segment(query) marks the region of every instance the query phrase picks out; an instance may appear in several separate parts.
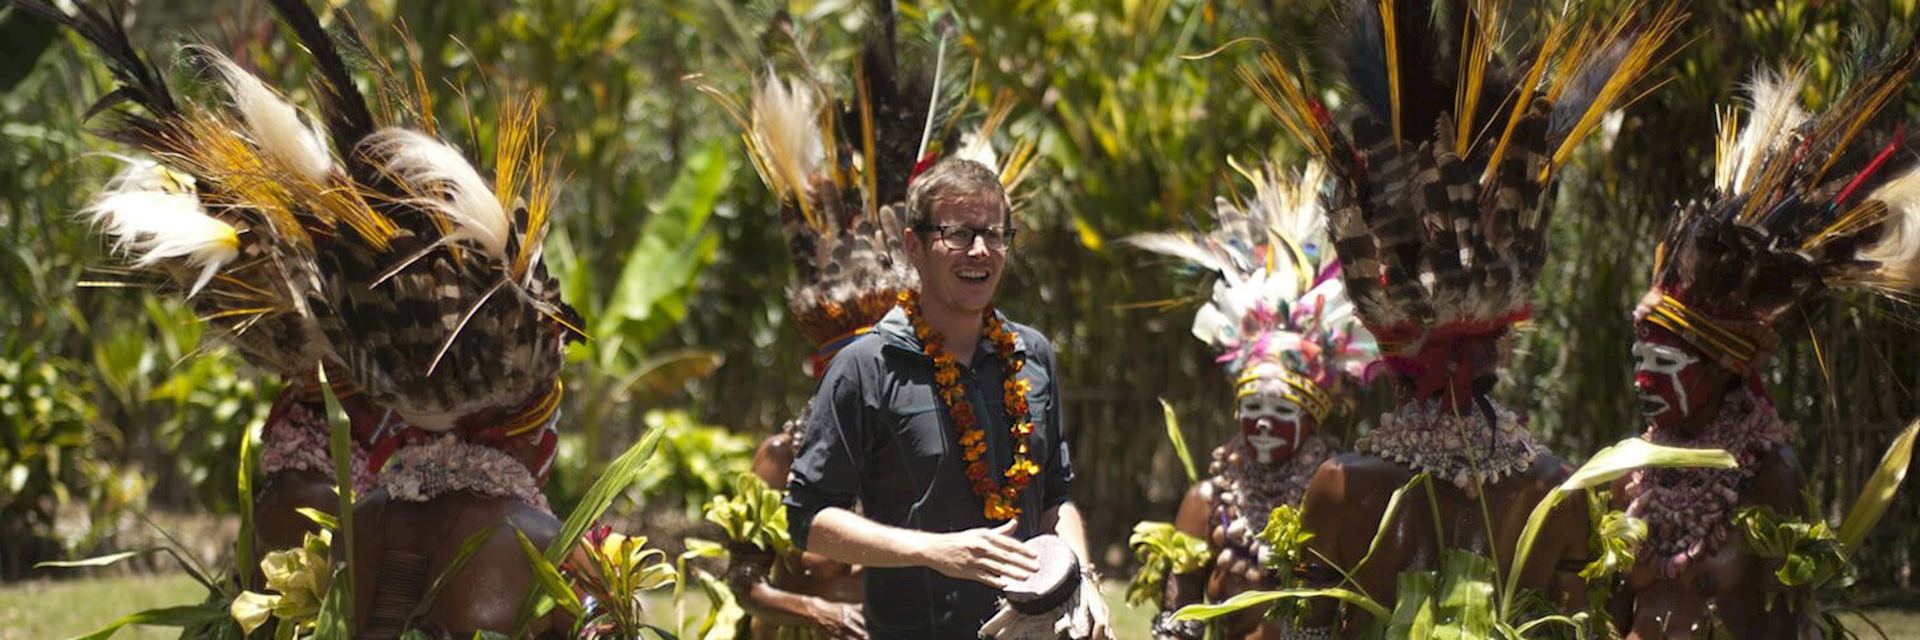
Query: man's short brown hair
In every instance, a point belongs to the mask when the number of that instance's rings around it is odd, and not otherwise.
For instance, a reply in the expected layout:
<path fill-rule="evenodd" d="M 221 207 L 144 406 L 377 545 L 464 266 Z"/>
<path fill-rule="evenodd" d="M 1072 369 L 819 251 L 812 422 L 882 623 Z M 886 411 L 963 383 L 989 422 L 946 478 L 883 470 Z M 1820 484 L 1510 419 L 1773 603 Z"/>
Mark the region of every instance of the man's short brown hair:
<path fill-rule="evenodd" d="M 1003 223 L 1010 223 L 1010 205 L 1005 190 L 998 177 L 991 169 L 975 161 L 951 157 L 940 161 L 914 179 L 909 188 L 906 201 L 906 223 L 908 229 L 923 230 L 931 224 L 932 210 L 937 203 L 983 200 L 1000 203 L 1003 214 Z"/>

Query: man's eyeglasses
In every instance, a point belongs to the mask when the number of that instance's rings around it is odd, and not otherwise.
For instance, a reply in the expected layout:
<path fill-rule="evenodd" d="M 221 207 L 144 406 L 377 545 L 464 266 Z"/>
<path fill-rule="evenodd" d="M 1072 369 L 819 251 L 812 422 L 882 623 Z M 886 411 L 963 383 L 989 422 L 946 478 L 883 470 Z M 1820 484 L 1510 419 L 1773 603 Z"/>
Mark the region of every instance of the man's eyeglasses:
<path fill-rule="evenodd" d="M 1016 230 L 1008 226 L 996 225 L 984 227 L 975 227 L 953 224 L 924 225 L 917 228 L 922 233 L 931 232 L 932 237 L 950 250 L 963 251 L 970 249 L 977 238 L 983 239 L 987 248 L 996 251 L 1005 249 L 1013 243 Z"/>

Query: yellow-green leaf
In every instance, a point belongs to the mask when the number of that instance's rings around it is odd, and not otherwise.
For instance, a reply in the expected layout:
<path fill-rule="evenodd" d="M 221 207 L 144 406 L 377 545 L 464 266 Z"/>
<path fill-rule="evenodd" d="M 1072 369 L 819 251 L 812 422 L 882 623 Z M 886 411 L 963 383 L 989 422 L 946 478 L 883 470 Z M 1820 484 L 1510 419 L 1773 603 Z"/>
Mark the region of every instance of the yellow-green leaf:
<path fill-rule="evenodd" d="M 1164 397 L 1159 399 L 1162 408 L 1167 436 L 1173 447 L 1175 454 L 1180 461 L 1190 484 L 1199 482 L 1199 476 L 1173 407 Z"/>
<path fill-rule="evenodd" d="M 1838 537 L 1844 548 L 1850 552 L 1858 547 L 1872 528 L 1881 518 L 1896 495 L 1911 462 L 1916 436 L 1920 434 L 1920 420 L 1916 420 L 1897 436 L 1885 454 L 1879 466 L 1863 488 L 1841 524 Z"/>

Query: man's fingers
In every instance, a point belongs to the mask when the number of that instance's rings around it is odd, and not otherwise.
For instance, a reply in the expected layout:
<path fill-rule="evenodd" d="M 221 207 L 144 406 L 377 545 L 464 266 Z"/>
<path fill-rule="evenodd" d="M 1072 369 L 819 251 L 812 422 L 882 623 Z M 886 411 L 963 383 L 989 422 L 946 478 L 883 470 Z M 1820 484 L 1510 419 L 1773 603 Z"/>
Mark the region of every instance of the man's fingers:
<path fill-rule="evenodd" d="M 1029 563 L 1037 567 L 1038 557 L 1020 541 L 1008 536 L 990 534 L 985 537 L 997 550 L 1016 555 L 1027 559 Z"/>
<path fill-rule="evenodd" d="M 1019 578 L 1023 579 L 1039 569 L 1039 559 L 1023 547 L 1016 547 L 1011 549 L 1002 547 L 991 547 L 985 550 L 983 557 L 1019 569 Z"/>
<path fill-rule="evenodd" d="M 848 629 L 852 636 L 858 640 L 866 640 L 869 636 L 864 623 L 864 615 L 860 612 L 856 611 L 848 615 L 847 624 Z"/>
<path fill-rule="evenodd" d="M 1001 536 L 1006 536 L 1010 537 L 1016 535 L 1018 527 L 1019 520 L 1016 518 L 994 527 L 990 529 L 991 532 Z"/>
<path fill-rule="evenodd" d="M 1033 574 L 1033 570 L 1027 569 L 1008 563 L 989 558 L 983 558 L 980 563 L 983 570 L 1005 584 L 1002 588 L 1013 585 L 1025 580 Z"/>

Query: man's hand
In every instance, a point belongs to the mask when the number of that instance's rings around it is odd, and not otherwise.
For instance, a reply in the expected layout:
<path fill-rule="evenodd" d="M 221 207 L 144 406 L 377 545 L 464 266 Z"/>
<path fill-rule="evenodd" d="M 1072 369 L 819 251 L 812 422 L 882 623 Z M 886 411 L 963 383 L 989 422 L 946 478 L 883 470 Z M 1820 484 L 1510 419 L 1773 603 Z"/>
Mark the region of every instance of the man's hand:
<path fill-rule="evenodd" d="M 1093 575 L 1086 575 L 1083 582 L 1081 599 L 1084 604 L 1084 612 L 1090 618 L 1091 640 L 1114 640 L 1110 623 L 1110 610 Z"/>
<path fill-rule="evenodd" d="M 1038 559 L 1019 541 L 1012 537 L 1017 525 L 1017 519 L 991 529 L 981 528 L 931 536 L 932 542 L 922 553 L 925 565 L 949 577 L 976 581 L 998 589 L 1004 589 L 1029 577 L 1039 568 Z"/>
<path fill-rule="evenodd" d="M 835 640 L 865 640 L 869 637 L 864 624 L 864 616 L 860 605 L 828 601 L 823 599 L 817 599 L 810 607 L 810 620 L 828 638 Z"/>

